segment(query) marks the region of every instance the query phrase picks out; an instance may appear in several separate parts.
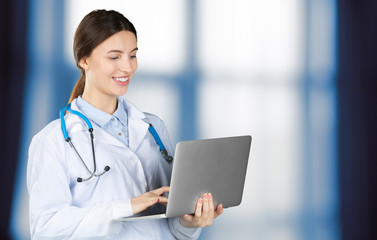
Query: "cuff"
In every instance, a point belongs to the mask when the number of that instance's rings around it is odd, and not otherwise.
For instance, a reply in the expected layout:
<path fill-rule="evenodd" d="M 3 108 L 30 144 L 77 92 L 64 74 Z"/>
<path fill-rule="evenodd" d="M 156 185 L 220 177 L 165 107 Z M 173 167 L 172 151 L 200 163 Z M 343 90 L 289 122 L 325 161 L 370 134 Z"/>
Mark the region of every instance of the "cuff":
<path fill-rule="evenodd" d="M 112 202 L 112 204 L 113 220 L 118 220 L 124 217 L 128 217 L 133 215 L 132 207 L 131 203 L 131 199 L 127 199 L 129 200 L 124 200 L 116 201 Z"/>
<path fill-rule="evenodd" d="M 174 217 L 176 218 L 169 218 L 168 220 L 170 228 L 173 233 L 177 239 L 198 239 L 201 232 L 201 228 L 188 228 L 181 225 L 180 222 L 179 217 Z"/>

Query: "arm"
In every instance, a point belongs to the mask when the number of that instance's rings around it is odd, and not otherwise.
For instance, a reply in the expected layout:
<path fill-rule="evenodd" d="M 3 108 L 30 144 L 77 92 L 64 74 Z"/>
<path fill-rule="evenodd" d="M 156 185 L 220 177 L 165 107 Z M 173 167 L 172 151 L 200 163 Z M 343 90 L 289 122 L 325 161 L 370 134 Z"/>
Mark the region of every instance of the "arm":
<path fill-rule="evenodd" d="M 39 134 L 33 140 L 30 146 L 29 153 L 27 180 L 30 202 L 30 225 L 32 238 L 47 237 L 67 238 L 74 237 L 104 236 L 110 233 L 117 231 L 117 223 L 112 223 L 119 215 L 126 216 L 132 215 L 131 200 L 118 201 L 94 205 L 87 207 L 72 206 L 72 194 L 69 187 L 70 179 L 65 159 L 64 146 L 60 146 L 53 140 L 44 135 Z"/>
<path fill-rule="evenodd" d="M 131 199 L 91 204 L 92 199 L 90 190 L 83 196 L 88 204 L 84 205 L 80 204 L 75 204 L 72 197 L 75 193 L 71 191 L 70 186 L 71 179 L 70 178 L 65 156 L 66 147 L 64 142 L 60 141 L 60 144 L 55 143 L 54 140 L 45 135 L 38 134 L 33 140 L 29 150 L 28 174 L 27 179 L 30 198 L 30 220 L 31 234 L 33 238 L 77 238 L 86 237 L 84 238 L 98 237 L 117 234 L 122 226 L 122 223 L 114 220 L 133 215 L 142 211 L 152 205 L 158 203 L 167 204 L 167 198 L 160 196 L 165 192 L 169 191 L 168 187 L 160 188 L 146 193 Z"/>

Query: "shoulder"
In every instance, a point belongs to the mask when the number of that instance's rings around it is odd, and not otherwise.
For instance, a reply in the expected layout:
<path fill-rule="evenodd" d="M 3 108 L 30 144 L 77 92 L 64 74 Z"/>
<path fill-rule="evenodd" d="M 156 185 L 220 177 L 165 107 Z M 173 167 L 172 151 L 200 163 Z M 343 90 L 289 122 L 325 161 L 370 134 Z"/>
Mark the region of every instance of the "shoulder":
<path fill-rule="evenodd" d="M 53 161 L 54 163 L 56 158 L 57 160 L 57 156 L 63 156 L 62 154 L 65 148 L 64 142 L 64 138 L 61 129 L 60 121 L 58 119 L 53 121 L 46 126 L 40 131 L 36 134 L 34 136 L 31 141 L 29 148 L 28 161 L 28 168 L 32 168 L 36 163 L 41 164 L 45 164 L 46 160 L 48 162 Z"/>
<path fill-rule="evenodd" d="M 163 120 L 157 116 L 151 113 L 145 112 L 144 113 L 146 117 L 148 121 L 149 120 L 150 123 L 155 126 L 156 124 L 156 127 L 162 125 L 164 126 L 165 124 Z"/>
<path fill-rule="evenodd" d="M 51 122 L 47 125 L 41 130 L 33 137 L 32 142 L 37 140 L 50 141 L 54 142 L 58 144 L 65 142 L 64 136 L 62 130 L 61 120 L 60 118 Z M 84 122 L 79 120 L 81 119 L 77 116 L 69 113 L 65 116 L 64 117 L 66 128 L 68 132 L 72 131 L 76 131 L 85 130 L 86 126 Z"/>
<path fill-rule="evenodd" d="M 61 128 L 60 120 L 58 119 L 51 122 L 36 134 L 32 137 L 29 147 L 29 158 L 31 158 L 42 155 L 47 152 L 53 151 L 54 152 L 62 152 L 64 149 L 64 137 L 62 133 Z"/>
<path fill-rule="evenodd" d="M 165 123 L 162 119 L 155 115 L 150 113 L 144 112 L 144 113 L 146 117 L 146 122 L 147 122 L 153 125 L 156 130 L 159 134 L 165 134 L 167 132 L 167 128 Z"/>
<path fill-rule="evenodd" d="M 46 139 L 54 140 L 52 139 L 57 138 L 62 137 L 64 140 L 64 138 L 61 131 L 61 126 L 60 119 L 55 119 L 57 120 L 52 121 L 36 134 L 34 135 L 33 140 L 33 141 L 42 139 Z"/>

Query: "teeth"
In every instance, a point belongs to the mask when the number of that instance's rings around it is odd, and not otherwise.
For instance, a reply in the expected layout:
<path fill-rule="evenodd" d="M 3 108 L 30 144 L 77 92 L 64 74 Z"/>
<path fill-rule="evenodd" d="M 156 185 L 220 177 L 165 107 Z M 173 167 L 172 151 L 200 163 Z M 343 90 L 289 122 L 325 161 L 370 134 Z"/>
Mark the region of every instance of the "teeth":
<path fill-rule="evenodd" d="M 128 77 L 124 78 L 118 78 L 114 77 L 115 80 L 121 82 L 126 82 L 128 79 Z"/>

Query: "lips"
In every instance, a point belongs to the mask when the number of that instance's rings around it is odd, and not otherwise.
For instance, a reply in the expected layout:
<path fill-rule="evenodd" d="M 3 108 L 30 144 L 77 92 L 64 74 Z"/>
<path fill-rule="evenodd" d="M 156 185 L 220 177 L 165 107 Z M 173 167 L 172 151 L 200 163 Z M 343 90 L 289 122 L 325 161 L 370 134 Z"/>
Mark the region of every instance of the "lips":
<path fill-rule="evenodd" d="M 129 82 L 129 77 L 127 76 L 128 77 L 124 76 L 123 76 L 121 77 L 112 77 L 112 78 L 117 85 L 120 86 L 128 86 Z"/>
<path fill-rule="evenodd" d="M 120 82 L 124 83 L 124 82 L 128 81 L 129 78 L 127 77 L 113 77 L 114 80 Z"/>

